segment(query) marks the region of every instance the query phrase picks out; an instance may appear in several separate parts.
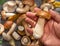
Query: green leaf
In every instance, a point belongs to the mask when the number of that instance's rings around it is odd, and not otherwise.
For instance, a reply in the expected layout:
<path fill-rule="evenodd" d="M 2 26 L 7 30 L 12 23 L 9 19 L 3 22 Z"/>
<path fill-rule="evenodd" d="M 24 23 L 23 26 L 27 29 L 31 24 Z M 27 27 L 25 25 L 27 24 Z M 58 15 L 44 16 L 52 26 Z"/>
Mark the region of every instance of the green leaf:
<path fill-rule="evenodd" d="M 0 5 L 1 5 L 7 0 L 0 0 Z"/>

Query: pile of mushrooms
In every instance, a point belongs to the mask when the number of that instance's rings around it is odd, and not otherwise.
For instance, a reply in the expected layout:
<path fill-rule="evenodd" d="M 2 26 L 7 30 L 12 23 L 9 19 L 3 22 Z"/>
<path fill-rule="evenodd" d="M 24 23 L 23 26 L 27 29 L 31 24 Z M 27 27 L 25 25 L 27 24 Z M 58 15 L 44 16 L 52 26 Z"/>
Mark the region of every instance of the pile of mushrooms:
<path fill-rule="evenodd" d="M 40 8 L 42 9 L 38 11 L 34 12 L 34 10 L 37 7 L 37 4 L 35 3 L 34 0 L 22 0 L 22 1 L 18 1 L 18 0 L 15 1 L 8 1 L 3 4 L 3 10 L 1 12 L 2 21 L 4 21 L 4 23 L 2 24 L 0 23 L 0 35 L 2 35 L 3 38 L 4 40 L 8 41 L 11 46 L 15 46 L 15 40 L 19 40 L 23 46 L 32 46 L 33 44 L 34 46 L 40 46 L 39 41 L 38 39 L 42 37 L 44 32 L 44 24 L 45 24 L 45 19 L 49 20 L 51 17 L 48 11 L 49 9 L 54 9 L 53 6 L 50 4 L 49 3 L 42 4 Z M 35 17 L 34 21 L 31 20 L 31 19 L 27 18 L 27 15 L 26 14 L 31 12 L 33 12 L 35 16 L 37 16 L 37 17 Z M 30 17 L 33 19 L 33 16 Z M 29 21 L 33 23 L 29 23 Z M 37 20 L 35 20 L 36 18 Z M 37 21 L 35 22 L 35 21 Z M 26 29 L 26 28 L 28 28 Z M 33 28 L 31 29 L 31 28 Z M 7 31 L 7 30 L 9 30 Z M 26 22 L 27 21 L 27 22 Z M 28 24 L 29 23 L 29 24 Z M 17 29 L 16 29 L 17 28 Z M 32 42 L 33 41 L 33 42 Z M 34 45 L 35 44 L 35 45 Z"/>

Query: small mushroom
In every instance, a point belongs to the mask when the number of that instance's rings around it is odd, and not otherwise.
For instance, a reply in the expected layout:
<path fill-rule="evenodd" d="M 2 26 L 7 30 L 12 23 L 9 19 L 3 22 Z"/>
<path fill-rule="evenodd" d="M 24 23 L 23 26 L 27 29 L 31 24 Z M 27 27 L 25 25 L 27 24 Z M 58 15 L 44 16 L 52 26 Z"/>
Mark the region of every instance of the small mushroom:
<path fill-rule="evenodd" d="M 2 35 L 2 36 L 5 40 L 10 41 L 12 39 L 10 35 L 12 34 L 16 26 L 16 23 L 13 23 L 10 29 L 7 33 L 3 32 Z"/>
<path fill-rule="evenodd" d="M 7 13 L 3 10 L 2 12 L 1 10 L 2 19 L 5 20 L 6 20 L 6 18 L 10 17 L 15 15 L 15 13 Z"/>
<path fill-rule="evenodd" d="M 16 8 L 17 8 L 16 3 L 15 1 L 7 1 L 7 2 L 3 4 L 3 10 L 6 12 L 14 12 Z"/>
<path fill-rule="evenodd" d="M 41 38 L 44 32 L 44 28 L 45 20 L 44 18 L 39 18 L 35 27 L 34 29 L 33 27 L 33 34 L 34 38 L 38 39 Z"/>
<path fill-rule="evenodd" d="M 55 1 L 53 4 L 55 8 L 60 8 L 60 1 Z"/>
<path fill-rule="evenodd" d="M 2 34 L 4 30 L 4 26 L 0 23 L 0 36 Z"/>
<path fill-rule="evenodd" d="M 22 26 L 18 26 L 18 30 L 23 31 L 24 31 L 24 27 Z"/>
<path fill-rule="evenodd" d="M 12 34 L 13 38 L 16 40 L 20 40 L 21 36 L 16 32 L 14 31 Z"/>
<path fill-rule="evenodd" d="M 36 2 L 34 5 L 30 7 L 30 11 L 33 12 L 34 12 L 34 8 L 38 6 L 37 5 Z"/>
<path fill-rule="evenodd" d="M 25 12 L 29 11 L 30 7 L 29 5 L 24 5 L 26 6 L 21 8 L 21 6 L 16 9 L 16 12 L 21 13 L 27 13 Z"/>
<path fill-rule="evenodd" d="M 21 14 L 16 14 L 16 15 L 8 17 L 8 21 L 16 21 L 20 15 Z"/>
<path fill-rule="evenodd" d="M 31 6 L 35 5 L 34 4 L 34 0 L 22 0 L 23 4 Z"/>
<path fill-rule="evenodd" d="M 15 46 L 15 42 L 13 38 L 9 41 L 9 43 L 11 46 Z"/>
<path fill-rule="evenodd" d="M 22 23 L 22 21 L 24 21 L 26 17 L 26 14 L 22 14 L 21 17 L 20 15 L 16 22 L 18 25 Z"/>
<path fill-rule="evenodd" d="M 41 5 L 41 9 L 45 10 L 43 11 L 48 11 L 50 9 L 54 9 L 54 6 L 53 5 L 48 3 L 45 3 Z"/>
<path fill-rule="evenodd" d="M 17 30 L 18 34 L 24 36 L 25 35 L 25 31 L 23 31 Z"/>
<path fill-rule="evenodd" d="M 13 22 L 11 21 L 6 21 L 4 24 L 4 28 L 7 29 L 8 29 L 12 26 Z"/>
<path fill-rule="evenodd" d="M 31 43 L 31 41 L 29 37 L 27 36 L 23 36 L 21 40 L 22 45 L 27 45 Z"/>

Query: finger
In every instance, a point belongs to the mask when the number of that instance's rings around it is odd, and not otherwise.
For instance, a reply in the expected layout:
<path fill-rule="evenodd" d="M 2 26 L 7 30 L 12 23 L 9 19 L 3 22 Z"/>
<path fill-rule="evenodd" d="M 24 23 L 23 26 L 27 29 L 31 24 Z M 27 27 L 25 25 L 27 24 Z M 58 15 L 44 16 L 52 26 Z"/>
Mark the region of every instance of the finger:
<path fill-rule="evenodd" d="M 60 14 L 52 10 L 49 11 L 52 16 L 52 18 L 58 22 L 60 22 Z"/>
<path fill-rule="evenodd" d="M 27 27 L 26 30 L 30 35 L 33 35 L 33 31 L 32 28 Z"/>
<path fill-rule="evenodd" d="M 54 22 L 55 21 L 51 20 L 49 22 L 49 29 L 52 34 L 55 34 L 54 29 L 54 25 L 53 27 Z"/>
<path fill-rule="evenodd" d="M 35 9 L 34 7 L 34 12 L 41 11 L 41 9 L 36 7 Z"/>
<path fill-rule="evenodd" d="M 37 21 L 38 17 L 37 18 L 36 13 L 28 12 L 26 13 L 27 17 L 28 17 L 34 20 L 35 21 Z"/>
<path fill-rule="evenodd" d="M 25 20 L 25 21 L 33 27 L 35 27 L 36 23 L 35 21 L 27 17 Z"/>
<path fill-rule="evenodd" d="M 55 32 L 57 37 L 60 38 L 60 24 L 59 24 L 56 22 L 54 22 L 54 26 Z"/>

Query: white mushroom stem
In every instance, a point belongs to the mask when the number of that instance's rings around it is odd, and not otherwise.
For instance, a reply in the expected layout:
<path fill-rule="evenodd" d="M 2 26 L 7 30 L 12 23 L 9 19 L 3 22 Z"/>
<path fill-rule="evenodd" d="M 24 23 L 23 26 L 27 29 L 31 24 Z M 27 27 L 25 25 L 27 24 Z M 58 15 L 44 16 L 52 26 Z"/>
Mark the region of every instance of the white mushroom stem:
<path fill-rule="evenodd" d="M 15 13 L 7 13 L 4 11 L 1 12 L 1 13 L 3 17 L 7 17 L 5 18 L 10 17 L 16 15 Z"/>
<path fill-rule="evenodd" d="M 14 30 L 16 26 L 16 23 L 13 23 L 12 26 L 7 34 L 9 34 L 10 35 Z"/>
<path fill-rule="evenodd" d="M 33 30 L 33 34 L 34 38 L 38 39 L 41 38 L 44 32 L 44 28 L 45 20 L 44 18 L 39 18 L 37 23 L 34 29 Z"/>
<path fill-rule="evenodd" d="M 19 34 L 15 32 L 13 32 L 12 35 L 13 36 L 15 40 L 20 40 L 20 38 L 21 38 Z"/>
<path fill-rule="evenodd" d="M 26 5 L 26 6 L 22 8 L 19 7 L 15 10 L 19 13 L 27 13 L 25 12 L 29 11 L 30 6 Z"/>
<path fill-rule="evenodd" d="M 10 17 L 15 15 L 15 13 L 5 13 L 6 17 Z"/>

